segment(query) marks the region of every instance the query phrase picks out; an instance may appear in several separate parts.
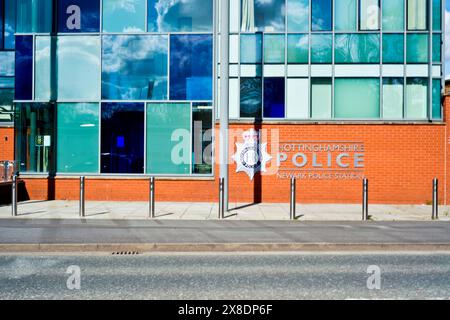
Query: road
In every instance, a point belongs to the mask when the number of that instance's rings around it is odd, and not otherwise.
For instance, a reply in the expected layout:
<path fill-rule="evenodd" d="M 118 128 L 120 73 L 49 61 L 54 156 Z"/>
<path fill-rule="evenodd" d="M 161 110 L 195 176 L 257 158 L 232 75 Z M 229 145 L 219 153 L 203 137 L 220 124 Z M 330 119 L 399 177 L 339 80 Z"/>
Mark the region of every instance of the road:
<path fill-rule="evenodd" d="M 271 299 L 450 299 L 450 253 L 367 253 L 222 253 L 197 254 L 191 253 L 156 253 L 139 255 L 117 256 L 103 254 L 79 255 L 26 255 L 18 254 L 0 255 L 0 299 Z M 368 267 L 374 265 L 380 268 L 381 289 L 369 290 L 367 286 Z M 78 266 L 80 270 L 80 289 L 70 290 L 66 287 L 69 274 L 65 274 L 69 266 Z"/>

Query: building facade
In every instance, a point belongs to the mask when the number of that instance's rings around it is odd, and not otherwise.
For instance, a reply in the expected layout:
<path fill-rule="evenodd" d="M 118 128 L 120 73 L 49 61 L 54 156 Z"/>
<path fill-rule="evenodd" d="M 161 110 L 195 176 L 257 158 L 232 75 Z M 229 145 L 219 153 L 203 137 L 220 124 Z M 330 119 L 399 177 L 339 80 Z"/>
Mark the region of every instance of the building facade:
<path fill-rule="evenodd" d="M 298 199 L 304 202 L 360 202 L 361 180 L 366 176 L 371 182 L 371 200 L 380 203 L 427 203 L 431 198 L 431 180 L 436 177 L 441 181 L 441 201 L 447 202 L 447 114 L 444 99 L 444 9 L 442 0 L 230 0 L 229 36 L 230 200 L 234 202 L 282 202 L 288 200 L 289 178 L 296 177 L 299 182 Z M 158 177 L 158 199 L 170 201 L 215 201 L 218 196 L 218 125 L 220 86 L 220 48 L 217 40 L 221 16 L 217 0 L 166 1 L 162 0 L 0 0 L 0 82 L 1 159 L 16 159 L 16 170 L 24 180 L 29 197 L 35 199 L 76 199 L 78 195 L 78 176 L 88 176 L 87 198 L 102 200 L 145 200 L 148 196 L 148 176 Z M 256 139 L 257 147 L 253 153 L 247 153 Z M 264 147 L 268 157 L 261 158 Z"/>

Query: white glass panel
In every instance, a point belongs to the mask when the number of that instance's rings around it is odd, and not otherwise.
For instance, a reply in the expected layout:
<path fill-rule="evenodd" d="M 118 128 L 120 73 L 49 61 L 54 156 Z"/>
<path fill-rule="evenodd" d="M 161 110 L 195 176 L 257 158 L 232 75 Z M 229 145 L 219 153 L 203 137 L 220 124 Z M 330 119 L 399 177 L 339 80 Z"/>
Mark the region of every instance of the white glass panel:
<path fill-rule="evenodd" d="M 287 79 L 287 119 L 305 119 L 309 118 L 309 83 L 308 79 Z"/>

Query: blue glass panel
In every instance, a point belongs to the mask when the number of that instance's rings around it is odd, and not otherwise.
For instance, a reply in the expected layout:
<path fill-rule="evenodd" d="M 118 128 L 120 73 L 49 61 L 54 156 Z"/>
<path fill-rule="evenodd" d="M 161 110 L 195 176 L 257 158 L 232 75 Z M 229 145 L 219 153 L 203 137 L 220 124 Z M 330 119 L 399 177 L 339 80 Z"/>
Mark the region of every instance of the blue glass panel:
<path fill-rule="evenodd" d="M 262 116 L 262 83 L 261 78 L 240 78 L 240 117 L 245 118 L 253 118 L 260 119 Z"/>
<path fill-rule="evenodd" d="M 4 7 L 3 0 L 0 0 L 0 50 L 4 49 L 3 48 L 4 38 L 4 19 Z"/>
<path fill-rule="evenodd" d="M 102 55 L 103 59 L 102 74 L 102 96 L 104 99 L 119 100 L 167 100 L 167 74 L 168 36 L 152 35 L 132 36 L 125 35 L 103 36 L 103 51 Z"/>
<path fill-rule="evenodd" d="M 17 36 L 16 39 L 15 71 L 15 99 L 20 100 L 32 100 L 33 66 L 33 36 Z"/>
<path fill-rule="evenodd" d="M 15 55 L 14 51 L 0 51 L 0 77 L 13 77 L 14 75 L 14 71 Z"/>
<path fill-rule="evenodd" d="M 332 0 L 316 0 L 312 2 L 312 31 L 332 31 Z"/>
<path fill-rule="evenodd" d="M 285 118 L 285 79 L 280 77 L 274 78 L 264 78 L 264 118 Z"/>
<path fill-rule="evenodd" d="M 103 22 L 102 26 L 103 32 L 117 32 L 136 33 L 145 31 L 146 0 L 139 0 L 131 1 L 126 3 L 122 0 L 103 0 L 102 4 L 103 18 Z"/>
<path fill-rule="evenodd" d="M 262 62 L 262 34 L 242 34 L 240 38 L 240 55 L 241 53 L 240 62 L 243 64 L 258 64 Z"/>
<path fill-rule="evenodd" d="M 194 0 L 172 1 L 148 0 L 148 32 L 213 32 L 213 0 Z"/>
<path fill-rule="evenodd" d="M 16 29 L 18 33 L 47 33 L 52 31 L 52 16 L 53 12 L 52 10 L 53 0 L 17 0 L 16 2 L 17 4 Z"/>
<path fill-rule="evenodd" d="M 65 33 L 88 32 L 99 32 L 100 26 L 100 0 L 58 0 L 58 32 Z"/>
<path fill-rule="evenodd" d="M 170 100 L 212 100 L 212 86 L 213 80 L 212 61 L 213 57 L 212 48 L 212 35 L 171 35 L 170 42 Z"/>
<path fill-rule="evenodd" d="M 4 39 L 4 48 L 7 50 L 13 50 L 15 47 L 15 35 L 14 37 L 16 26 L 16 4 L 15 0 L 5 0 L 5 12 Z"/>
<path fill-rule="evenodd" d="M 135 174 L 144 173 L 144 103 L 103 103 L 101 109 L 101 173 L 126 174 Z"/>

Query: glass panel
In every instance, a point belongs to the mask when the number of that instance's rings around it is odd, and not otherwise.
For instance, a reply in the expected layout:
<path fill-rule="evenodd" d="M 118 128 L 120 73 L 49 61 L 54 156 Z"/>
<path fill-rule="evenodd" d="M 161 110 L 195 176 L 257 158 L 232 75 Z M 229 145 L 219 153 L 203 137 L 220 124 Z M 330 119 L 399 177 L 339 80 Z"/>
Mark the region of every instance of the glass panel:
<path fill-rule="evenodd" d="M 336 53 L 335 62 L 338 63 L 379 63 L 380 59 L 380 42 L 378 34 L 336 34 L 335 55 Z"/>
<path fill-rule="evenodd" d="M 241 63 L 246 64 L 257 64 L 262 62 L 262 34 L 241 34 L 240 47 L 241 57 Z"/>
<path fill-rule="evenodd" d="M 433 100 L 432 111 L 432 116 L 433 120 L 441 120 L 442 118 L 442 108 L 441 91 L 442 87 L 441 86 L 441 80 L 439 79 L 433 79 L 432 102 Z"/>
<path fill-rule="evenodd" d="M 102 7 L 103 14 L 102 15 L 103 22 L 102 26 L 103 32 L 129 32 L 133 33 L 140 32 L 145 32 L 145 28 L 146 0 L 138 0 L 125 2 L 122 0 L 103 0 Z"/>
<path fill-rule="evenodd" d="M 100 64 L 100 38 L 96 36 L 59 36 L 57 40 L 57 76 L 58 100 L 99 100 Z"/>
<path fill-rule="evenodd" d="M 191 109 L 189 103 L 166 103 L 162 104 L 147 104 L 147 173 L 152 174 L 190 174 L 191 160 Z"/>
<path fill-rule="evenodd" d="M 427 30 L 427 0 L 408 0 L 407 6 L 408 14 L 408 30 Z"/>
<path fill-rule="evenodd" d="M 383 34 L 383 63 L 395 63 L 404 64 L 404 34 Z"/>
<path fill-rule="evenodd" d="M 16 0 L 5 0 L 5 11 L 4 24 L 5 22 L 4 29 L 4 48 L 7 50 L 13 50 L 15 47 L 15 35 L 14 37 L 16 26 Z"/>
<path fill-rule="evenodd" d="M 406 105 L 406 118 L 416 120 L 423 119 L 427 119 L 427 110 L 428 82 L 428 78 L 407 78 Z"/>
<path fill-rule="evenodd" d="M 356 4 L 357 0 L 335 0 L 335 30 L 340 31 L 356 31 L 357 26 L 356 21 Z"/>
<path fill-rule="evenodd" d="M 64 33 L 87 32 L 99 32 L 100 24 L 100 1 L 84 0 L 58 0 L 58 32 Z M 126 1 L 125 5 L 129 5 L 130 1 Z"/>
<path fill-rule="evenodd" d="M 261 78 L 240 78 L 240 117 L 245 118 L 255 118 L 260 119 L 262 116 L 262 82 Z"/>
<path fill-rule="evenodd" d="M 148 0 L 148 32 L 213 32 L 213 0 L 194 0 L 172 1 Z"/>
<path fill-rule="evenodd" d="M 335 118 L 348 119 L 376 119 L 380 118 L 380 80 L 372 78 L 354 78 L 350 79 L 340 78 L 335 78 Z"/>
<path fill-rule="evenodd" d="M 213 64 L 212 35 L 170 35 L 170 100 L 212 100 Z"/>
<path fill-rule="evenodd" d="M 15 150 L 16 154 L 15 158 L 19 161 L 19 171 L 30 173 L 44 173 L 53 171 L 53 155 L 54 133 L 53 127 L 54 123 L 54 108 L 52 104 L 36 103 L 16 103 L 16 113 L 15 131 L 16 141 Z"/>
<path fill-rule="evenodd" d="M 309 80 L 307 79 L 287 78 L 287 93 L 286 102 L 287 106 L 286 117 L 289 119 L 309 119 Z"/>
<path fill-rule="evenodd" d="M 285 30 L 285 0 L 273 0 L 269 1 L 253 0 L 241 0 L 241 13 L 242 19 L 241 30 L 245 32 L 247 31 L 253 32 L 257 31 L 276 32 Z"/>
<path fill-rule="evenodd" d="M 428 34 L 407 34 L 407 63 L 428 63 Z"/>
<path fill-rule="evenodd" d="M 0 50 L 3 50 L 4 38 L 4 9 L 3 2 L 4 1 L 0 0 Z"/>
<path fill-rule="evenodd" d="M 283 63 L 284 65 L 285 59 L 285 35 L 279 35 L 266 34 L 264 37 L 264 63 Z"/>
<path fill-rule="evenodd" d="M 309 0 L 287 0 L 287 11 L 286 9 L 287 14 L 288 32 L 309 32 Z"/>
<path fill-rule="evenodd" d="M 433 62 L 440 63 L 441 61 L 441 34 L 433 34 L 433 53 L 432 51 L 433 58 Z"/>
<path fill-rule="evenodd" d="M 32 100 L 33 67 L 33 36 L 16 36 L 16 43 L 15 66 L 15 99 L 20 100 Z"/>
<path fill-rule="evenodd" d="M 52 42 L 51 37 L 47 36 L 37 36 L 35 41 L 35 100 L 51 100 L 51 43 Z"/>
<path fill-rule="evenodd" d="M 95 103 L 62 103 L 57 105 L 57 173 L 97 173 L 99 170 L 99 106 Z"/>
<path fill-rule="evenodd" d="M 15 52 L 13 51 L 0 51 L 0 76 L 3 77 L 14 77 L 15 73 Z"/>
<path fill-rule="evenodd" d="M 8 89 L 4 89 L 0 84 L 0 123 L 3 122 L 14 122 L 13 113 L 14 89 L 10 88 Z"/>
<path fill-rule="evenodd" d="M 403 95 L 404 91 L 403 78 L 383 78 L 383 118 L 389 120 L 395 120 L 403 118 L 403 103 L 404 97 Z"/>
<path fill-rule="evenodd" d="M 331 78 L 311 78 L 311 93 L 312 119 L 331 119 L 332 117 L 331 108 L 332 110 L 332 82 Z"/>
<path fill-rule="evenodd" d="M 307 64 L 309 57 L 309 46 L 308 35 L 304 35 L 288 34 L 288 63 L 300 63 Z"/>
<path fill-rule="evenodd" d="M 441 26 L 442 12 L 441 1 L 443 0 L 433 0 L 433 30 L 436 31 L 441 31 Z"/>
<path fill-rule="evenodd" d="M 317 0 L 312 2 L 312 31 L 332 31 L 332 0 Z"/>
<path fill-rule="evenodd" d="M 312 34 L 311 37 L 311 63 L 332 63 L 332 34 Z"/>
<path fill-rule="evenodd" d="M 384 0 L 382 4 L 383 26 L 383 31 L 404 31 L 404 0 Z"/>
<path fill-rule="evenodd" d="M 264 78 L 264 115 L 262 115 L 266 118 L 285 118 L 285 78 L 278 77 L 274 78 Z"/>
<path fill-rule="evenodd" d="M 168 50 L 168 37 L 160 35 L 144 35 L 140 36 L 122 35 L 115 35 L 113 36 L 103 36 L 102 55 L 102 98 L 113 100 L 167 100 Z"/>
<path fill-rule="evenodd" d="M 213 109 L 212 104 L 200 103 L 194 103 L 192 112 L 194 132 L 192 136 L 193 154 L 193 164 L 192 168 L 194 174 L 212 174 L 212 129 Z"/>
<path fill-rule="evenodd" d="M 19 33 L 48 33 L 52 31 L 52 0 L 17 0 L 17 20 L 16 31 Z"/>
<path fill-rule="evenodd" d="M 101 173 L 126 174 L 135 174 L 144 173 L 144 103 L 102 103 L 101 112 Z"/>
<path fill-rule="evenodd" d="M 379 4 L 379 0 L 360 0 L 360 30 L 379 30 L 379 11 L 380 13 Z"/>

